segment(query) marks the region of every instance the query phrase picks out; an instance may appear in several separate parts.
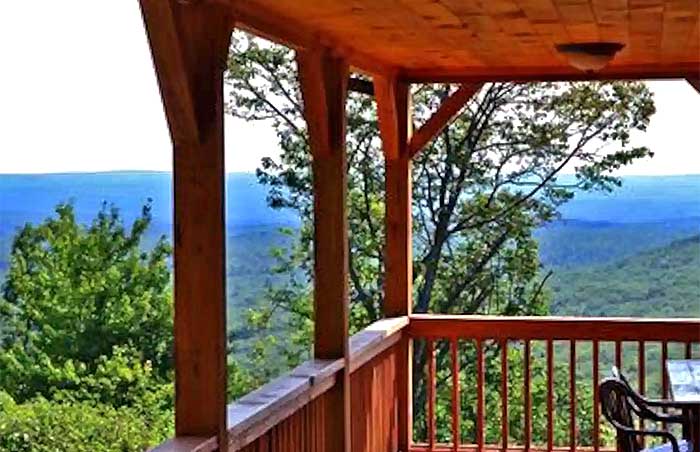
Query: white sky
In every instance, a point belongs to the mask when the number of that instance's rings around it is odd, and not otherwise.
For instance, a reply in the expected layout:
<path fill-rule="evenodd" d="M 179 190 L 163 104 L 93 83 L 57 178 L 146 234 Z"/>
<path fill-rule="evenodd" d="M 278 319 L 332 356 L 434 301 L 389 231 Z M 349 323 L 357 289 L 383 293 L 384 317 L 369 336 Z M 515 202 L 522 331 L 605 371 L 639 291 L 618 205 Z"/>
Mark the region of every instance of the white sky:
<path fill-rule="evenodd" d="M 101 171 L 122 169 L 171 170 L 171 146 L 157 88 L 137 0 L 22 0 L 0 2 L 0 173 L 31 173 L 77 171 Z M 649 83 L 656 96 L 657 112 L 647 133 L 635 136 L 635 144 L 645 144 L 657 153 L 652 160 L 635 163 L 620 174 L 700 174 L 700 96 L 684 81 Z M 227 150 L 226 154 L 227 171 L 254 171 L 262 156 L 278 154 L 276 137 L 271 128 L 260 124 L 250 124 L 226 117 Z"/>

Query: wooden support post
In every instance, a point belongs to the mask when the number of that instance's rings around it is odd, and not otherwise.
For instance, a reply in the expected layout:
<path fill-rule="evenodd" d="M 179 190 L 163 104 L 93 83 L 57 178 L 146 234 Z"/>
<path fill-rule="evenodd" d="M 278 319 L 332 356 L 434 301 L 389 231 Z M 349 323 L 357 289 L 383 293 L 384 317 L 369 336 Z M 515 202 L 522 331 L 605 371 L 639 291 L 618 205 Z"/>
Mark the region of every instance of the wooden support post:
<path fill-rule="evenodd" d="M 386 194 L 385 202 L 386 206 L 385 221 L 386 226 L 385 271 L 384 313 L 387 317 L 406 316 L 412 312 L 413 275 L 412 270 L 412 165 L 407 150 L 408 141 L 412 131 L 412 118 L 409 86 L 390 77 L 374 76 L 374 89 L 378 112 L 380 131 L 384 149 L 386 166 L 385 186 Z M 412 394 L 412 373 L 413 353 L 412 340 L 406 336 L 397 364 L 398 408 L 398 446 L 400 451 L 408 451 L 412 439 Z"/>
<path fill-rule="evenodd" d="M 312 154 L 314 201 L 314 304 L 315 314 L 314 357 L 320 359 L 345 359 L 345 367 L 334 388 L 326 420 L 325 444 L 328 451 L 350 451 L 350 402 L 348 318 L 349 307 L 348 270 L 348 231 L 346 205 L 347 177 L 345 141 L 346 120 L 345 109 L 349 68 L 346 62 L 333 56 L 326 49 L 301 51 L 297 53 L 297 61 Z"/>
<path fill-rule="evenodd" d="M 174 147 L 174 290 L 175 320 L 174 324 L 175 348 L 175 428 L 177 436 L 217 437 L 220 451 L 228 450 L 226 430 L 226 326 L 224 180 L 223 99 L 223 75 L 231 33 L 229 8 L 219 4 L 195 2 L 185 3 L 172 0 L 140 0 L 141 7 L 162 97 Z"/>

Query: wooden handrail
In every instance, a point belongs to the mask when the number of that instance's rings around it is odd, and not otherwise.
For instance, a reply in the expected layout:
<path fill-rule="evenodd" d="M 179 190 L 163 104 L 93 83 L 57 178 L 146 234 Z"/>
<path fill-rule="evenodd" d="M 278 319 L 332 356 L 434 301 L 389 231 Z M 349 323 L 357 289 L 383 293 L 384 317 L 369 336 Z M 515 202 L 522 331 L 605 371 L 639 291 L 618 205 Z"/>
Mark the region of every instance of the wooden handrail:
<path fill-rule="evenodd" d="M 410 316 L 409 334 L 414 337 L 490 339 L 567 340 L 632 341 L 653 341 L 686 342 L 700 341 L 700 319 L 677 319 L 611 318 L 541 317 L 516 317 L 465 315 L 443 315 L 422 314 Z"/>
<path fill-rule="evenodd" d="M 149 450 L 149 452 L 213 452 L 218 450 L 218 442 L 216 437 L 207 438 L 201 437 L 180 437 L 178 438 L 171 439 L 161 445 Z"/>

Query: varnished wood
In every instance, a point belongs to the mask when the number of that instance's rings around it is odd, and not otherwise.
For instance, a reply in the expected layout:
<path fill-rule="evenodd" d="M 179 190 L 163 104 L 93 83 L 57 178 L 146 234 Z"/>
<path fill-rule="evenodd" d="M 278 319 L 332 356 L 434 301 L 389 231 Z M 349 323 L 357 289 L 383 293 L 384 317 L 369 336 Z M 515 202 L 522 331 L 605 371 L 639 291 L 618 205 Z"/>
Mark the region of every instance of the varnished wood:
<path fill-rule="evenodd" d="M 569 411 L 570 418 L 569 433 L 570 451 L 575 452 L 577 447 L 577 433 L 576 412 L 577 406 L 576 377 L 576 341 L 571 339 L 570 344 L 569 375 Z"/>
<path fill-rule="evenodd" d="M 461 401 L 460 394 L 460 380 L 459 376 L 460 372 L 459 354 L 458 352 L 458 340 L 452 340 L 450 343 L 452 382 L 452 402 L 451 406 L 452 426 L 452 437 L 453 447 L 455 451 L 458 450 L 460 442 Z"/>
<path fill-rule="evenodd" d="M 592 343 L 592 366 L 593 388 L 593 448 L 594 452 L 599 452 L 600 448 L 600 414 L 599 391 L 599 343 L 597 340 Z"/>
<path fill-rule="evenodd" d="M 501 424 L 502 448 L 502 452 L 507 452 L 509 445 L 509 396 L 508 385 L 509 387 L 508 374 L 509 369 L 508 362 L 508 339 L 501 341 L 501 417 L 502 415 Z"/>
<path fill-rule="evenodd" d="M 524 407 L 524 451 L 529 452 L 531 448 L 532 420 L 532 406 L 531 383 L 531 343 L 529 340 L 525 340 L 523 357 L 524 363 L 523 375 L 524 375 L 523 387 Z"/>
<path fill-rule="evenodd" d="M 453 448 L 451 444 L 437 444 L 431 449 L 428 444 L 420 443 L 415 443 L 407 451 L 412 452 L 453 452 Z M 487 444 L 481 449 L 475 444 L 463 444 L 458 448 L 458 452 L 503 452 L 500 445 L 491 444 Z M 533 452 L 570 452 L 569 447 L 556 447 L 550 451 L 548 448 L 540 446 L 532 446 L 529 450 Z M 525 450 L 524 446 L 514 446 L 509 447 L 506 452 L 522 452 Z M 589 447 L 579 447 L 576 452 L 592 452 L 593 449 Z M 599 450 L 606 452 L 615 452 L 615 448 L 605 448 Z"/>
<path fill-rule="evenodd" d="M 483 81 L 516 76 L 526 79 L 536 79 L 556 75 L 562 79 L 596 77 L 570 67 L 566 59 L 556 51 L 555 45 L 568 42 L 615 41 L 626 45 L 601 74 L 618 78 L 681 78 L 696 74 L 700 60 L 699 9 L 696 1 L 667 2 L 663 0 L 649 0 L 641 7 L 633 3 L 577 0 L 533 0 L 476 2 L 456 0 L 416 0 L 400 3 L 390 0 L 359 0 L 352 2 L 320 2 L 312 0 L 229 0 L 240 16 L 238 25 L 294 47 L 319 43 L 334 48 L 353 65 L 370 67 L 372 73 L 389 73 L 397 70 L 405 79 L 418 82 L 433 81 L 459 74 Z"/>
<path fill-rule="evenodd" d="M 218 442 L 216 437 L 207 438 L 193 437 L 181 437 L 179 438 L 171 439 L 151 450 L 151 452 L 214 452 L 218 450 Z"/>
<path fill-rule="evenodd" d="M 637 367 L 638 371 L 638 392 L 642 395 L 644 395 L 646 391 L 646 383 L 645 379 L 646 375 L 646 364 L 645 345 L 645 341 L 638 341 L 638 362 Z M 645 423 L 644 419 L 640 419 L 640 429 L 645 431 Z M 645 437 L 640 438 L 640 443 L 643 449 L 645 446 Z"/>
<path fill-rule="evenodd" d="M 700 319 L 617 318 L 613 317 L 593 318 L 563 317 L 512 317 L 500 316 L 415 314 L 411 316 L 408 332 L 412 337 L 495 339 L 514 338 L 536 340 L 573 340 L 628 341 L 655 341 L 700 342 Z"/>
<path fill-rule="evenodd" d="M 311 147 L 314 197 L 314 356 L 318 359 L 345 359 L 345 369 L 349 369 L 348 314 L 349 309 L 348 276 L 348 231 L 346 205 L 347 178 L 345 140 L 346 119 L 345 110 L 349 69 L 345 61 L 334 56 L 326 49 L 316 49 L 308 51 L 297 51 L 297 62 L 304 103 L 304 115 L 307 123 Z M 331 450 L 350 451 L 350 389 L 349 372 L 343 371 L 330 395 L 326 439 Z"/>
<path fill-rule="evenodd" d="M 373 81 L 382 143 L 385 156 L 385 237 L 386 241 L 384 253 L 385 276 L 384 281 L 384 314 L 389 317 L 410 315 L 412 309 L 413 278 L 412 269 L 412 203 L 411 160 L 407 157 L 406 146 L 412 130 L 411 123 L 411 107 L 409 86 L 398 82 L 394 77 L 374 76 Z M 399 448 L 406 451 L 412 439 L 412 425 L 413 394 L 412 383 L 413 345 L 411 339 L 407 337 L 400 352 L 397 379 L 399 390 L 398 404 L 399 418 Z"/>
<path fill-rule="evenodd" d="M 546 407 L 547 411 L 547 445 L 549 450 L 553 449 L 554 445 L 554 349 L 552 340 L 548 340 L 546 345 L 547 363 L 546 374 L 547 372 L 547 403 Z"/>
<path fill-rule="evenodd" d="M 483 84 L 478 83 L 472 84 L 463 84 L 457 90 L 444 100 L 440 106 L 426 122 L 425 124 L 415 131 L 409 142 L 408 149 L 409 156 L 413 158 L 431 141 L 448 126 L 451 121 L 455 118 L 467 102 L 482 88 Z"/>
<path fill-rule="evenodd" d="M 436 443 L 436 417 L 435 413 L 436 395 L 436 363 L 435 342 L 429 339 L 427 343 L 426 351 L 427 355 L 427 378 L 426 382 L 427 386 L 427 426 L 428 444 L 431 451 L 433 449 Z"/>
<path fill-rule="evenodd" d="M 598 72 L 582 72 L 567 66 L 557 67 L 530 66 L 520 67 L 488 67 L 477 70 L 473 68 L 460 69 L 431 68 L 411 70 L 403 70 L 398 76 L 400 80 L 409 83 L 459 83 L 506 82 L 540 82 L 573 81 L 622 80 L 667 79 L 682 79 L 692 75 L 691 79 L 697 74 L 700 63 L 694 62 L 688 63 L 681 62 L 673 64 L 643 64 L 608 67 Z"/>
<path fill-rule="evenodd" d="M 396 373 L 399 368 L 397 359 L 401 344 L 397 344 L 378 355 L 351 375 L 352 395 L 352 448 L 353 452 L 393 452 L 397 451 L 398 431 L 397 419 L 398 417 L 396 401 L 397 394 Z"/>
<path fill-rule="evenodd" d="M 476 430 L 476 441 L 477 445 L 481 450 L 485 443 L 485 392 L 484 388 L 485 382 L 484 343 L 480 340 L 476 340 L 476 361 L 477 383 Z"/>
<path fill-rule="evenodd" d="M 226 448 L 226 297 L 223 108 L 223 76 L 230 37 L 230 9 L 221 5 L 186 4 L 172 0 L 140 0 L 141 7 L 174 148 L 173 157 L 174 183 L 174 294 L 175 316 L 174 326 L 175 362 L 175 429 L 177 437 L 194 436 L 217 436 L 223 452 Z"/>
<path fill-rule="evenodd" d="M 302 364 L 287 374 L 246 395 L 228 407 L 229 443 L 231 450 L 243 449 L 252 444 L 263 444 L 272 439 L 267 434 L 278 425 L 283 423 L 334 387 L 337 378 L 344 366 L 344 359 L 319 360 L 315 359 Z M 397 434 L 397 414 L 394 408 L 389 409 L 387 403 L 394 407 L 391 395 L 396 390 L 395 373 L 399 368 L 396 359 L 400 350 L 399 340 L 408 322 L 407 317 L 379 320 L 353 336 L 350 340 L 350 364 L 351 384 L 366 389 L 368 393 L 354 391 L 352 400 L 353 412 L 360 413 L 372 407 L 372 403 L 363 405 L 369 394 L 387 395 L 386 404 L 382 401 L 373 402 L 375 407 L 379 404 L 385 410 L 384 414 L 375 413 L 374 425 L 381 425 L 394 442 Z M 309 449 L 302 450 L 322 451 L 313 444 L 323 441 L 322 424 L 312 418 L 306 418 L 304 430 L 298 430 L 301 439 L 309 444 Z M 368 441 L 380 441 L 378 432 L 357 431 L 358 426 L 353 425 L 353 439 L 360 438 L 358 444 L 353 443 L 353 451 Z M 378 381 L 371 376 L 377 373 L 384 375 L 387 381 Z M 395 370 L 388 374 L 387 365 Z M 307 416 L 317 412 L 307 410 Z M 356 377 L 358 372 L 363 374 Z"/>

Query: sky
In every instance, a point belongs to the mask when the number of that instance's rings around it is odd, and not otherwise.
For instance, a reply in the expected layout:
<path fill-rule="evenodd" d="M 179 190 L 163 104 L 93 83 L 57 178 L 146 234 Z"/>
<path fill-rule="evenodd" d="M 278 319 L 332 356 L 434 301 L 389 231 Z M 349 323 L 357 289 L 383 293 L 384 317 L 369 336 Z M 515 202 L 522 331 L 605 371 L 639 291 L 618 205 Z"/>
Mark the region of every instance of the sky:
<path fill-rule="evenodd" d="M 137 0 L 23 0 L 0 3 L 0 173 L 34 173 L 123 170 L 171 170 L 171 145 Z M 655 95 L 657 110 L 647 133 L 634 135 L 634 145 L 648 145 L 657 155 L 651 160 L 637 162 L 619 173 L 625 175 L 699 174 L 700 169 L 700 96 L 685 81 L 648 82 Z M 279 155 L 275 133 L 269 125 L 242 121 L 227 116 L 225 125 L 226 145 L 226 168 L 228 172 L 254 171 L 262 157 Z"/>

